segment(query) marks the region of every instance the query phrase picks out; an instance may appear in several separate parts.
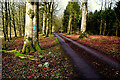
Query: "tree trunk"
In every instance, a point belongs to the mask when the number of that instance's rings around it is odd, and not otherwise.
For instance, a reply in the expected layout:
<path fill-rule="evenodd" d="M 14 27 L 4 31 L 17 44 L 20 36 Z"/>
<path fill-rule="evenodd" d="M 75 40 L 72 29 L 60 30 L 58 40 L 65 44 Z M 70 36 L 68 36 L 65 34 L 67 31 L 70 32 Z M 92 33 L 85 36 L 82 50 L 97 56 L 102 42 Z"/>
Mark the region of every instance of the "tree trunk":
<path fill-rule="evenodd" d="M 45 35 L 46 31 L 46 8 L 47 10 L 46 2 L 44 2 L 44 8 L 43 19 L 43 23 L 42 34 Z"/>
<path fill-rule="evenodd" d="M 18 21 L 19 21 L 19 35 L 22 36 L 22 33 L 21 33 L 21 18 L 20 17 L 23 17 L 21 16 L 20 11 L 21 10 L 20 4 L 19 4 L 19 20 Z M 19 2 L 20 3 L 20 2 Z"/>
<path fill-rule="evenodd" d="M 72 2 L 70 2 L 70 12 L 68 25 L 67 34 L 70 34 L 71 29 L 72 17 Z"/>
<path fill-rule="evenodd" d="M 47 17 L 47 22 L 46 33 L 46 37 L 48 37 L 49 31 L 49 19 Z"/>
<path fill-rule="evenodd" d="M 103 0 L 102 0 L 101 5 L 101 13 L 100 14 L 101 18 L 100 27 L 100 31 L 99 33 L 101 36 L 102 32 L 102 26 L 103 22 L 102 17 L 102 10 L 103 4 Z"/>
<path fill-rule="evenodd" d="M 52 32 L 53 26 L 52 28 L 53 21 L 53 17 L 54 5 L 54 0 L 52 3 L 51 15 L 51 23 L 50 34 L 52 34 L 53 30 Z"/>
<path fill-rule="evenodd" d="M 50 33 L 51 35 L 53 31 L 52 30 L 53 26 L 52 28 L 53 20 L 53 12 L 51 12 L 51 24 Z"/>
<path fill-rule="evenodd" d="M 116 36 L 118 36 L 118 26 L 120 25 L 116 25 Z"/>
<path fill-rule="evenodd" d="M 70 34 L 71 28 L 72 18 L 72 14 L 70 14 L 69 19 L 68 27 L 67 34 Z"/>
<path fill-rule="evenodd" d="M 106 28 L 107 24 L 105 19 L 104 24 L 103 34 L 105 37 Z M 106 4 L 107 4 L 106 0 L 105 1 L 105 12 L 107 9 Z M 106 13 L 105 15 L 107 15 Z"/>
<path fill-rule="evenodd" d="M 84 33 L 85 33 L 86 29 L 87 16 L 87 0 L 83 0 L 82 7 L 82 14 L 81 27 L 81 32 Z"/>
<path fill-rule="evenodd" d="M 101 36 L 102 32 L 102 28 L 103 20 L 101 18 L 100 29 L 100 33 L 99 33 Z"/>
<path fill-rule="evenodd" d="M 106 28 L 107 24 L 106 26 L 106 22 L 105 20 L 104 27 L 103 34 L 105 37 Z"/>
<path fill-rule="evenodd" d="M 14 6 L 14 2 L 13 1 L 12 8 L 13 6 L 12 11 L 13 20 L 12 23 L 13 21 L 14 31 L 15 37 L 17 37 L 16 29 L 14 16 L 15 16 L 14 13 L 14 8 L 15 10 Z"/>
<path fill-rule="evenodd" d="M 51 9 L 50 11 L 52 2 L 48 2 L 47 9 L 48 7 L 47 18 L 47 28 L 46 37 L 48 37 L 50 33 L 51 25 L 51 11 L 50 13 Z"/>
<path fill-rule="evenodd" d="M 53 6 L 53 2 L 54 1 L 50 2 L 49 7 L 49 34 L 52 34 L 52 12 Z"/>
<path fill-rule="evenodd" d="M 47 13 L 47 20 L 46 33 L 46 37 L 50 36 L 49 35 L 49 16 L 50 18 L 49 13 L 49 2 L 47 5 L 48 12 Z"/>
<path fill-rule="evenodd" d="M 23 16 L 24 20 L 23 25 L 23 37 L 25 34 L 25 15 L 26 7 L 25 10 L 23 8 Z"/>
<path fill-rule="evenodd" d="M 38 34 L 39 20 L 39 4 L 40 3 L 36 2 L 34 4 L 34 12 L 33 25 L 34 26 L 33 29 L 33 44 L 36 50 L 41 50 L 39 43 Z"/>
<path fill-rule="evenodd" d="M 26 54 L 30 52 L 31 50 L 34 51 L 36 50 L 33 48 L 32 32 L 33 30 L 32 31 L 33 27 L 33 23 L 34 13 L 34 8 L 33 3 L 31 6 L 31 2 L 28 2 L 27 0 L 26 7 L 26 17 L 25 30 L 24 43 L 22 51 L 22 53 L 26 53 Z"/>
<path fill-rule="evenodd" d="M 40 45 L 39 47 L 39 42 L 37 36 L 37 27 L 38 29 L 37 25 L 38 27 L 37 22 L 38 15 L 36 14 L 38 14 L 37 9 L 38 11 L 37 7 L 38 9 L 37 5 L 38 7 L 38 3 L 36 3 L 28 1 L 26 4 L 26 17 L 25 32 L 25 36 L 24 37 L 25 39 L 22 51 L 22 53 L 26 53 L 33 52 L 37 50 L 41 50 Z"/>
<path fill-rule="evenodd" d="M 10 34 L 10 41 L 12 39 L 11 36 L 11 16 L 10 9 L 11 5 L 10 7 L 9 3 L 8 1 L 8 5 L 9 9 L 8 7 L 9 15 L 9 25 L 10 31 L 9 36 Z"/>
<path fill-rule="evenodd" d="M 6 33 L 6 38 L 9 42 L 8 31 L 8 13 L 7 8 L 8 10 L 7 5 L 7 0 L 5 3 L 5 21 Z"/>
<path fill-rule="evenodd" d="M 2 23 L 4 36 L 4 40 L 6 41 L 6 31 L 4 23 L 4 17 L 3 6 L 3 2 L 1 2 L 2 10 Z"/>

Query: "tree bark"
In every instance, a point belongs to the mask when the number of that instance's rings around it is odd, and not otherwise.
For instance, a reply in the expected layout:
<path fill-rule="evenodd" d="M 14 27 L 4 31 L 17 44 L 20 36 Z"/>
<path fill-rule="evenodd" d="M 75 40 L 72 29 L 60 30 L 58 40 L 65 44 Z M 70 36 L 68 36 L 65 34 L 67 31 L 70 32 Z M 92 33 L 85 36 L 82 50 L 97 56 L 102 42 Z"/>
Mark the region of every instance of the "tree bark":
<path fill-rule="evenodd" d="M 4 14 L 3 9 L 4 11 L 3 6 L 3 2 L 1 2 L 2 10 L 2 23 L 4 36 L 4 40 L 6 41 L 6 31 L 4 23 Z"/>
<path fill-rule="evenodd" d="M 10 7 L 9 3 L 8 1 L 8 5 L 9 17 L 9 25 L 10 31 L 9 36 L 10 34 L 10 41 L 12 39 L 11 36 L 11 16 L 10 9 L 11 5 Z"/>
<path fill-rule="evenodd" d="M 54 5 L 54 1 L 52 2 L 52 6 L 51 17 L 51 25 L 50 34 L 52 34 L 53 30 L 52 32 L 53 26 L 52 28 L 53 21 L 53 17 Z"/>
<path fill-rule="evenodd" d="M 33 52 L 37 50 L 41 50 L 37 36 L 37 32 L 38 34 L 37 30 L 38 26 L 37 28 L 38 24 L 37 26 L 38 23 L 37 22 L 38 14 L 37 9 L 38 11 L 37 7 L 38 9 L 37 5 L 38 7 L 38 3 L 34 2 L 31 2 L 27 1 L 26 6 L 26 17 L 25 32 L 25 36 L 24 37 L 25 39 L 22 51 L 22 53 L 26 53 L 26 54 L 32 51 Z"/>
<path fill-rule="evenodd" d="M 27 8 L 23 9 L 23 21 L 24 19 L 23 24 L 23 37 L 25 34 L 25 15 L 26 9 Z"/>
<path fill-rule="evenodd" d="M 100 31 L 99 33 L 101 36 L 102 32 L 102 26 L 103 22 L 102 17 L 102 10 L 103 4 L 103 0 L 102 0 L 101 5 L 101 13 L 100 14 L 101 18 L 100 27 Z"/>
<path fill-rule="evenodd" d="M 47 9 L 48 7 L 47 18 L 47 26 L 46 33 L 46 37 L 48 37 L 50 33 L 51 25 L 51 12 L 50 11 L 52 2 L 48 2 Z"/>
<path fill-rule="evenodd" d="M 103 34 L 105 37 L 106 27 L 107 25 L 105 20 L 104 27 Z"/>
<path fill-rule="evenodd" d="M 13 20 L 12 20 L 14 28 L 14 33 L 16 38 L 17 36 L 16 29 L 14 16 L 15 16 L 14 13 L 14 8 L 15 10 L 14 5 L 14 1 L 11 8 L 12 12 Z"/>
<path fill-rule="evenodd" d="M 48 10 L 47 15 L 47 20 L 46 33 L 46 37 L 50 36 L 49 35 L 49 20 L 50 14 L 49 16 L 50 11 L 49 7 L 50 9 L 49 5 L 50 6 L 48 2 L 47 7 Z"/>
<path fill-rule="evenodd" d="M 87 16 L 87 0 L 83 0 L 82 7 L 82 14 L 81 27 L 81 32 L 84 33 L 85 33 L 86 29 Z"/>
<path fill-rule="evenodd" d="M 19 3 L 19 35 L 22 36 L 21 27 L 21 17 L 22 17 L 20 13 L 21 8 L 20 5 L 20 1 Z"/>
<path fill-rule="evenodd" d="M 70 34 L 71 28 L 72 18 L 72 14 L 70 14 L 69 19 L 68 27 L 67 34 Z"/>
<path fill-rule="evenodd" d="M 119 25 L 120 24 L 116 25 L 116 36 L 118 36 L 118 29 Z"/>
<path fill-rule="evenodd" d="M 105 18 L 104 24 L 103 35 L 105 35 L 107 23 L 106 24 L 106 20 Z M 106 0 L 105 1 L 105 12 L 107 9 L 106 4 L 107 4 Z M 105 15 L 107 15 L 106 13 Z"/>
<path fill-rule="evenodd" d="M 44 2 L 44 8 L 43 19 L 43 23 L 42 34 L 45 35 L 46 31 L 46 18 L 47 20 L 46 15 L 46 8 L 47 10 L 46 2 Z"/>
<path fill-rule="evenodd" d="M 6 33 L 6 38 L 9 42 L 8 31 L 8 13 L 7 9 L 8 9 L 7 5 L 7 1 L 5 1 L 5 21 Z"/>
<path fill-rule="evenodd" d="M 70 2 L 70 12 L 68 25 L 67 34 L 70 34 L 71 29 L 72 17 L 72 2 Z"/>
<path fill-rule="evenodd" d="M 22 53 L 26 53 L 26 54 L 30 52 L 31 50 L 34 51 L 36 50 L 33 48 L 32 34 L 33 29 L 32 31 L 33 27 L 33 23 L 34 11 L 33 13 L 34 9 L 34 6 L 30 4 L 32 3 L 27 1 L 26 6 L 26 17 L 25 30 L 24 43 L 22 51 Z"/>
<path fill-rule="evenodd" d="M 38 25 L 39 27 L 38 22 L 38 17 L 39 19 L 38 15 L 38 11 L 37 7 L 38 9 L 37 5 L 38 7 L 38 2 L 37 2 L 35 3 L 34 4 L 34 12 L 33 25 L 33 44 L 35 44 L 38 40 Z"/>

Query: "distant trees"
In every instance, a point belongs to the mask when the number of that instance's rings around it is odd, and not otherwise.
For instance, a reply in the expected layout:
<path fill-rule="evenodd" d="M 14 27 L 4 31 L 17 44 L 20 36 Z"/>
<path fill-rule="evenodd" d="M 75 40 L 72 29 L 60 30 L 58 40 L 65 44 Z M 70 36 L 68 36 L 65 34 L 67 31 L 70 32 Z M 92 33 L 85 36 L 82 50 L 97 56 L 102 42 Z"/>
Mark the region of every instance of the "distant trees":
<path fill-rule="evenodd" d="M 20 36 L 22 36 L 23 33 L 24 35 L 24 31 L 22 33 L 22 29 L 23 30 L 25 30 L 21 28 L 24 27 L 25 23 L 25 15 L 24 17 L 25 11 L 25 2 L 20 2 L 22 3 L 18 2 L 18 3 L 13 1 L 13 3 L 11 0 L 7 1 L 4 1 L 4 0 L 0 2 L 1 3 L 1 7 L 2 19 L 2 24 L 4 36 L 4 40 L 7 41 L 11 40 L 12 39 L 12 35 L 13 33 L 16 38 L 17 36 L 17 31 L 18 31 Z"/>
<path fill-rule="evenodd" d="M 120 25 L 119 27 L 120 23 L 120 15 L 119 17 L 120 12 L 119 7 L 120 9 L 120 1 L 118 2 L 116 2 L 116 6 L 113 8 L 112 4 L 114 4 L 112 3 L 116 1 L 111 0 L 107 1 L 109 0 L 101 0 L 101 10 L 99 11 L 96 10 L 94 13 L 92 12 L 87 13 L 87 0 L 81 0 L 83 1 L 82 4 L 82 8 L 81 10 L 78 4 L 78 2 L 69 2 L 64 11 L 64 14 L 62 22 L 63 22 L 63 28 L 62 26 L 63 32 L 67 32 L 65 33 L 70 34 L 70 31 L 74 31 L 76 33 L 78 30 L 82 32 L 83 34 L 86 30 L 87 33 L 92 34 L 105 35 L 106 37 L 106 35 L 110 36 L 114 35 L 112 36 L 120 36 Z M 71 26 L 72 24 L 72 28 Z M 79 30 L 78 28 L 79 26 Z M 86 29 L 87 27 L 87 31 Z M 78 9 L 80 10 L 77 10 Z"/>
<path fill-rule="evenodd" d="M 120 20 L 119 21 L 120 17 L 119 18 L 120 11 L 119 9 L 120 1 L 116 3 L 116 8 L 115 6 L 112 10 L 111 7 L 111 5 L 107 6 L 109 7 L 104 7 L 107 8 L 103 10 L 102 7 L 100 11 L 98 11 L 96 10 L 93 14 L 92 12 L 88 13 L 87 30 L 87 32 L 93 34 L 98 34 L 103 35 L 107 36 L 105 35 L 112 36 L 120 36 L 120 32 L 119 34 L 120 30 L 119 22 Z"/>
<path fill-rule="evenodd" d="M 71 31 L 74 32 L 79 31 L 79 26 L 80 28 L 79 24 L 82 22 L 80 22 L 81 18 L 81 12 L 79 4 L 76 2 L 69 2 L 64 12 L 63 21 L 62 19 L 63 23 L 63 27 L 62 28 L 63 32 L 67 32 L 69 35 Z M 71 26 L 72 24 L 72 28 Z"/>
<path fill-rule="evenodd" d="M 116 7 L 114 7 L 115 12 L 116 24 L 115 22 L 116 28 L 116 36 L 120 36 L 120 1 L 116 3 Z"/>
<path fill-rule="evenodd" d="M 43 13 L 40 13 L 44 16 L 43 17 L 42 19 L 44 20 L 40 20 L 43 22 L 42 27 L 42 34 L 47 37 L 50 35 L 48 34 L 52 34 L 52 31 L 53 27 L 52 29 L 53 23 L 53 14 L 56 9 L 58 5 L 58 4 L 55 3 L 54 0 L 51 0 L 51 2 L 44 2 L 46 1 L 42 2 L 41 3 L 41 10 L 44 10 L 43 11 Z M 43 9 L 42 9 L 42 8 L 43 8 Z"/>

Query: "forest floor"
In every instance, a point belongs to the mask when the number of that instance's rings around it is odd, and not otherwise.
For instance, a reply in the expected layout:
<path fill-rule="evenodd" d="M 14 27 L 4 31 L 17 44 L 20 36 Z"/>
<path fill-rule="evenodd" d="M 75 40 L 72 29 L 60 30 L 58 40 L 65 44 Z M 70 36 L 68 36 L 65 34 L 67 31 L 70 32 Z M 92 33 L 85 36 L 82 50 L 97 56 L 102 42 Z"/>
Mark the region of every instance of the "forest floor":
<path fill-rule="evenodd" d="M 76 79 L 76 80 L 81 78 L 75 70 L 74 66 L 73 66 L 69 57 L 63 50 L 60 45 L 57 39 L 52 35 L 48 38 L 45 38 L 41 36 L 39 38 L 40 46 L 42 47 L 42 51 L 37 51 L 33 53 L 29 54 L 29 57 L 31 56 L 31 58 L 26 57 L 23 57 L 23 55 L 14 53 L 2 53 L 2 76 L 3 80 L 5 78 L 20 79 L 24 78 L 41 79 Z M 16 39 L 14 38 L 9 42 L 6 43 L 7 49 L 5 50 L 15 50 L 13 49 L 21 50 L 23 46 L 24 40 L 24 38 L 22 37 L 20 37 Z M 6 42 L 2 41 L 2 45 L 6 44 L 4 43 Z M 27 55 L 28 57 L 28 54 Z"/>
<path fill-rule="evenodd" d="M 113 59 L 119 63 L 120 65 L 120 37 L 108 36 L 93 35 L 89 35 L 89 38 L 83 39 L 79 39 L 79 35 L 67 35 L 64 33 L 58 33 L 61 34 L 81 44 L 85 46 L 89 47 L 98 51 L 102 54 L 107 56 L 112 59 Z M 64 39 L 66 43 L 68 43 L 70 47 L 83 58 L 93 67 L 94 67 L 94 68 L 97 72 L 105 77 L 106 77 L 107 80 L 109 77 L 109 79 L 120 78 L 120 71 L 115 69 L 108 65 L 103 61 L 100 60 L 96 57 L 90 54 L 81 48 L 77 46 L 63 38 Z"/>
<path fill-rule="evenodd" d="M 2 53 L 2 78 L 13 78 L 11 79 L 17 78 L 17 79 L 21 78 L 46 79 L 71 79 L 80 80 L 81 78 L 75 70 L 75 68 L 71 62 L 72 62 L 69 56 L 70 55 L 67 55 L 61 47 L 57 39 L 52 34 L 50 37 L 46 38 L 40 35 L 39 40 L 41 48 L 42 46 L 42 51 L 37 51 L 33 53 L 32 53 L 25 55 L 30 57 L 23 57 L 23 55 L 22 54 L 10 53 Z M 115 60 L 119 63 L 120 63 L 120 37 L 108 36 L 90 35 L 89 38 L 83 39 L 78 39 L 79 35 L 65 35 L 65 33 L 59 33 L 83 45 L 90 47 L 111 58 Z M 105 78 L 110 80 L 114 78 L 120 78 L 120 71 L 117 70 L 108 65 L 104 62 L 98 59 L 95 56 L 91 55 L 87 52 L 73 44 L 68 41 L 64 39 L 66 43 L 68 43 L 71 48 L 77 53 L 89 64 L 93 67 L 98 74 L 100 74 L 105 77 Z M 6 43 L 7 49 L 5 50 L 15 50 L 13 49 L 21 50 L 23 46 L 24 40 L 24 38 L 22 37 L 18 37 L 17 39 L 13 38 L 11 41 Z M 3 39 L 2 44 L 3 46 L 5 43 Z"/>

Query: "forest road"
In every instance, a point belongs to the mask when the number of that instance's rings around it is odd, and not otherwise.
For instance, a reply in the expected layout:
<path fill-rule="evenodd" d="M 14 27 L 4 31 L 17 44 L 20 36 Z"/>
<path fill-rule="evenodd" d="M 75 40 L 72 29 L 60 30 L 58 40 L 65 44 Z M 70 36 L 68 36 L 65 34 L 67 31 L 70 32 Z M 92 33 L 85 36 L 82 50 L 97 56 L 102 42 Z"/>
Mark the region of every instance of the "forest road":
<path fill-rule="evenodd" d="M 116 61 L 115 61 L 112 59 L 108 57 L 93 49 L 85 46 L 70 39 L 60 34 L 55 33 L 58 35 L 73 43 L 74 44 L 83 49 L 92 55 L 96 56 L 97 58 L 105 62 L 112 67 L 120 71 L 120 64 Z"/>
<path fill-rule="evenodd" d="M 76 69 L 80 74 L 81 76 L 82 74 L 82 79 L 85 80 L 102 80 L 102 78 L 99 74 L 98 75 L 95 71 L 90 65 L 86 63 L 84 59 L 79 55 L 65 42 L 59 35 L 60 34 L 54 33 L 55 36 L 58 40 L 61 45 L 61 46 L 71 58 L 74 65 L 75 65 Z"/>

